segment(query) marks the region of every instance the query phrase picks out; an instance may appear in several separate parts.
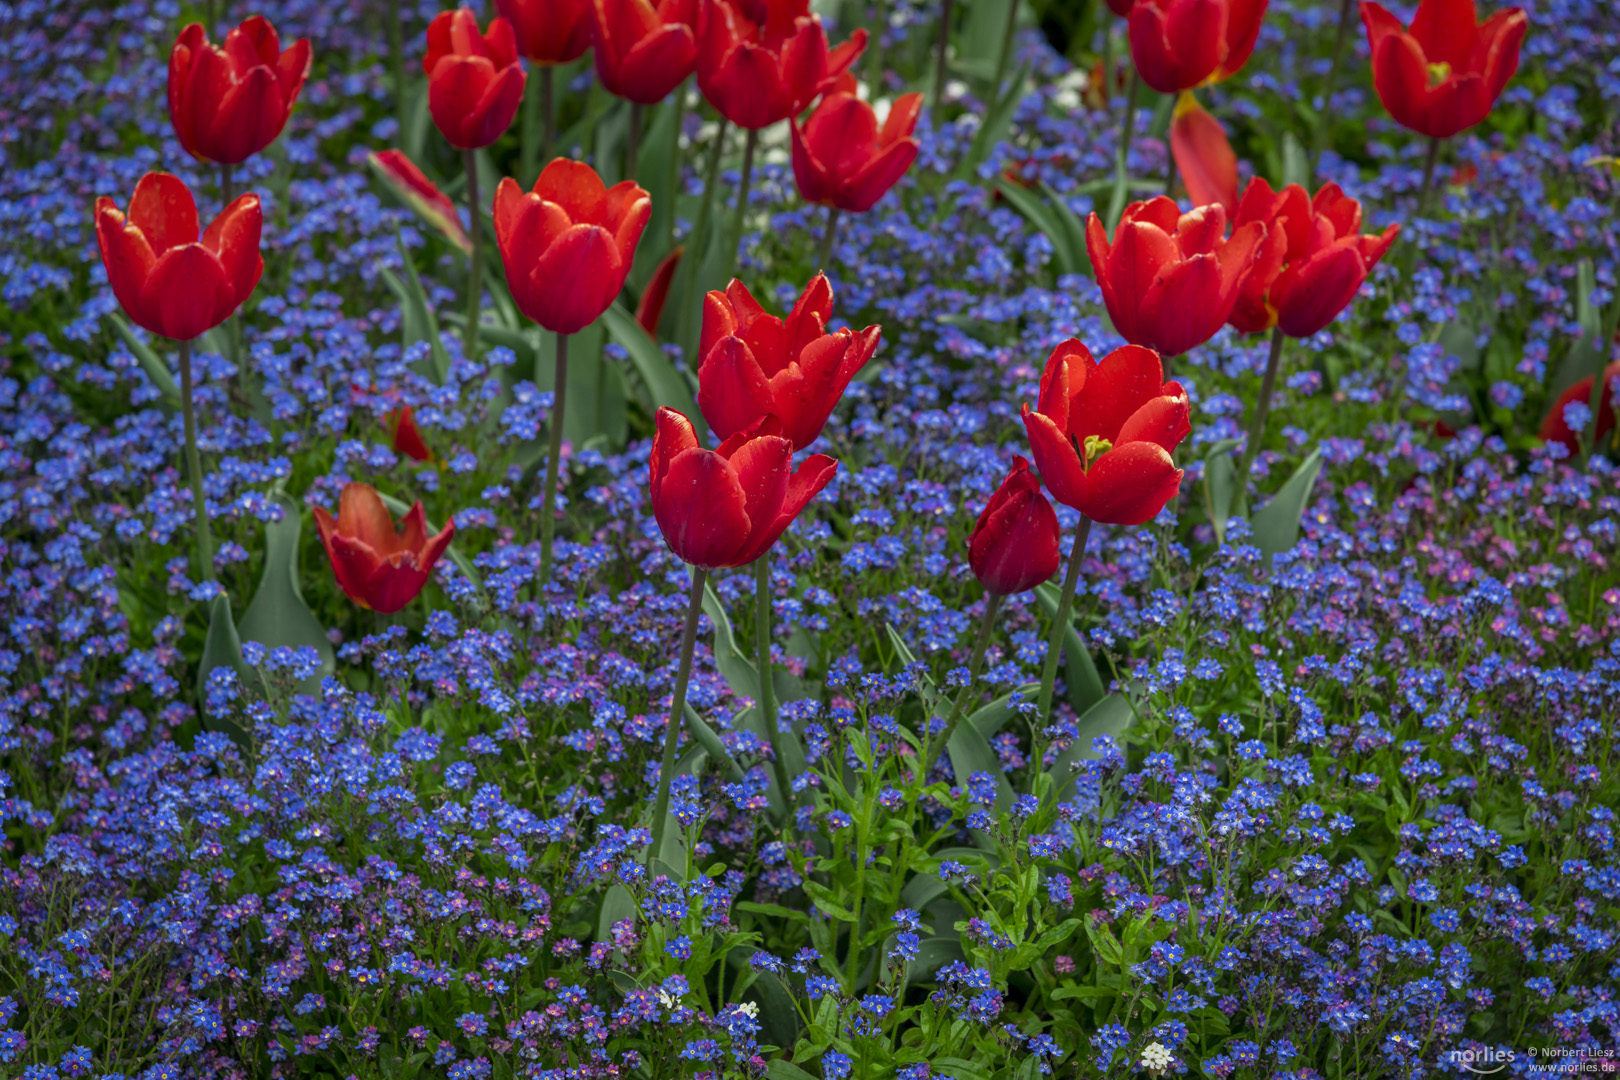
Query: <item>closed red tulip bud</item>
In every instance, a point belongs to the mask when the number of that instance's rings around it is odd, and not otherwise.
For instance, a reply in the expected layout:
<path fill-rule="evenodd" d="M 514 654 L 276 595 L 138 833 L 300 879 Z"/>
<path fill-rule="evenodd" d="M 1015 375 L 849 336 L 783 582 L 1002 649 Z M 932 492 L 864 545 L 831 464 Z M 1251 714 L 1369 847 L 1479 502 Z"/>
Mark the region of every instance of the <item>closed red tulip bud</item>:
<path fill-rule="evenodd" d="M 1026 591 L 1051 578 L 1060 564 L 1059 526 L 1053 507 L 1040 489 L 1040 483 L 1024 457 L 1016 456 L 1013 467 L 981 513 L 969 540 L 969 564 L 985 591 L 1003 596 Z"/>
<path fill-rule="evenodd" d="M 358 605 L 386 614 L 397 612 L 418 595 L 454 536 L 454 521 L 447 521 L 441 532 L 429 537 L 423 505 L 416 501 L 397 528 L 375 488 L 363 483 L 347 483 L 340 496 L 339 514 L 336 519 L 322 506 L 312 510 L 320 537 L 330 559 L 338 586 Z"/>
<path fill-rule="evenodd" d="M 697 70 L 698 85 L 707 100 L 725 117 L 744 129 L 757 130 L 798 114 L 855 62 L 866 45 L 866 30 L 856 29 L 850 41 L 830 50 L 821 21 L 810 15 L 805 0 L 700 0 Z"/>
<path fill-rule="evenodd" d="M 612 94 L 639 104 L 650 105 L 660 102 L 693 72 L 696 63 L 697 49 L 698 0 L 663 0 L 655 5 L 647 0 L 591 0 L 595 67 L 601 84 Z"/>
<path fill-rule="evenodd" d="M 592 36 L 591 0 L 496 0 L 496 7 L 501 17 L 511 24 L 519 52 L 537 65 L 552 66 L 572 62 L 580 57 L 591 46 Z"/>
<path fill-rule="evenodd" d="M 1238 72 L 1253 52 L 1269 0 L 1136 0 L 1128 15 L 1129 39 L 1133 60 L 1144 83 L 1162 93 L 1178 93 L 1211 81 L 1220 81 Z"/>
<path fill-rule="evenodd" d="M 1099 216 L 1092 214 L 1087 223 L 1087 251 L 1114 327 L 1128 341 L 1173 357 L 1211 338 L 1230 316 L 1243 283 L 1252 266 L 1267 227 L 1257 222 L 1237 227 L 1229 239 L 1225 237 L 1226 213 L 1219 205 L 1205 205 L 1183 215 L 1175 201 L 1163 196 L 1127 206 L 1111 244 Z"/>
<path fill-rule="evenodd" d="M 918 154 L 918 143 L 912 136 L 923 100 L 922 93 L 907 94 L 895 100 L 880 130 L 873 108 L 850 93 L 835 93 L 824 96 L 802 129 L 795 120 L 791 125 L 793 171 L 802 197 L 807 201 L 855 213 L 867 212 L 903 176 Z"/>
<path fill-rule="evenodd" d="M 401 200 L 419 216 L 434 226 L 448 239 L 463 251 L 471 254 L 472 243 L 462 224 L 455 204 L 399 149 L 368 153 L 368 162 L 377 174 Z"/>
<path fill-rule="evenodd" d="M 280 135 L 312 66 L 310 41 L 301 38 L 283 53 L 274 25 L 261 16 L 253 16 L 228 32 L 222 47 L 211 44 L 201 22 L 185 26 L 170 53 L 167 93 L 171 121 L 181 145 L 197 159 L 237 165 L 269 145 Z"/>
<path fill-rule="evenodd" d="M 459 149 L 478 149 L 494 143 L 510 125 L 522 98 L 525 76 L 518 58 L 517 44 L 511 24 L 499 17 L 491 21 L 487 32 L 480 33 L 474 13 L 462 7 L 452 12 L 440 12 L 429 25 L 423 66 L 429 80 L 429 110 L 437 126 L 450 144 Z"/>
<path fill-rule="evenodd" d="M 1521 8 L 1504 8 L 1479 24 L 1473 0 L 1422 0 L 1409 29 L 1378 3 L 1364 0 L 1360 10 L 1369 41 L 1375 90 L 1389 115 L 1404 127 L 1433 138 L 1447 138 L 1483 121 L 1517 68 L 1521 46 L 1529 21 Z"/>
<path fill-rule="evenodd" d="M 532 191 L 527 193 L 509 176 L 498 185 L 493 206 L 496 236 L 513 299 L 519 309 L 544 328 L 563 335 L 579 332 L 599 317 L 613 302 L 624 285 L 651 208 L 650 194 L 628 179 L 608 190 L 591 166 L 558 157 L 543 169 Z"/>
<path fill-rule="evenodd" d="M 1187 395 L 1178 382 L 1163 383 L 1160 357 L 1149 349 L 1128 345 L 1116 350 L 1097 363 L 1083 344 L 1073 339 L 1059 344 L 1048 360 L 1041 381 L 1038 410 L 1024 406 L 1023 417 L 1036 463 L 1053 497 L 1097 522 L 1133 526 L 1150 520 L 1178 493 L 1183 473 L 1173 465 L 1171 453 L 1190 430 L 1190 407 Z"/>
<path fill-rule="evenodd" d="M 1572 456 L 1580 451 L 1580 434 L 1571 429 L 1564 415 L 1565 407 L 1575 402 L 1590 405 L 1593 377 L 1587 376 L 1565 390 L 1554 403 L 1544 418 L 1540 430 L 1540 437 L 1547 443 L 1562 443 Z M 1614 383 L 1620 376 L 1620 361 L 1609 363 L 1604 372 L 1605 381 L 1601 394 L 1597 415 L 1588 421 L 1587 430 L 1592 432 L 1591 439 L 1594 446 L 1601 444 L 1614 428 Z"/>
<path fill-rule="evenodd" d="M 791 469 L 792 443 L 780 436 L 773 418 L 765 418 L 748 430 L 731 436 L 716 450 L 702 449 L 690 421 L 676 409 L 658 408 L 649 477 L 653 513 L 669 547 L 689 565 L 706 568 L 738 566 L 755 561 L 768 550 L 814 496 L 824 488 L 836 471 L 837 461 L 822 454 L 809 457 L 796 472 Z"/>
<path fill-rule="evenodd" d="M 1353 300 L 1366 277 L 1399 235 L 1400 225 L 1391 225 L 1380 235 L 1360 235 L 1361 209 L 1359 202 L 1344 195 L 1336 183 L 1325 184 L 1312 199 L 1296 184 L 1275 193 L 1266 180 L 1256 177 L 1246 187 L 1235 218 L 1237 228 L 1256 221 L 1268 229 L 1252 271 L 1244 283 L 1229 321 L 1241 332 L 1254 333 L 1277 327 L 1290 337 L 1308 337 L 1326 328 Z"/>
<path fill-rule="evenodd" d="M 414 418 L 414 411 L 410 405 L 404 404 L 392 414 L 393 442 L 393 450 L 417 461 L 431 461 L 434 455 L 423 438 Z"/>
<path fill-rule="evenodd" d="M 700 343 L 699 391 L 696 400 L 710 426 L 721 439 L 745 431 L 767 416 L 774 416 L 795 451 L 815 441 L 854 375 L 868 362 L 878 346 L 882 328 L 872 325 L 857 334 L 848 328 L 829 333 L 825 328 L 832 315 L 834 296 L 825 275 L 815 275 L 785 320 L 766 313 L 740 281 L 732 280 L 726 292 L 712 291 L 706 297 Z"/>
<path fill-rule="evenodd" d="M 118 301 L 135 323 L 151 332 L 177 340 L 191 340 L 225 321 L 252 294 L 264 267 L 259 249 L 262 215 L 258 195 L 244 194 L 224 209 L 199 239 L 200 222 L 195 202 L 184 182 L 167 173 L 149 172 L 138 182 L 126 214 L 118 210 L 112 199 L 103 196 L 96 201 L 97 239 L 108 277 Z"/>
<path fill-rule="evenodd" d="M 1230 216 L 1237 208 L 1239 179 L 1237 158 L 1219 121 L 1202 108 L 1190 92 L 1183 92 L 1177 101 L 1170 127 L 1170 144 L 1176 167 L 1186 187 L 1189 197 L 1195 205 L 1220 204 Z"/>

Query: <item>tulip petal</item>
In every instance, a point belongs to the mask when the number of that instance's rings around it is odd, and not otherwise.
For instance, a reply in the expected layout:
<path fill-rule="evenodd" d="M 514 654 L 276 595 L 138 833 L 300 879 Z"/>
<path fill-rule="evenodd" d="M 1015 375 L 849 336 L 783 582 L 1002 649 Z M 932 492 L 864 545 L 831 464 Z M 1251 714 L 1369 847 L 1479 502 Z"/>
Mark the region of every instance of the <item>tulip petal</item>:
<path fill-rule="evenodd" d="M 577 333 L 593 322 L 612 304 L 624 281 L 624 268 L 612 236 L 602 227 L 591 225 L 574 225 L 568 229 L 544 252 L 529 273 L 531 288 L 526 291 L 533 310 L 525 309 L 525 314 L 545 328 L 561 334 Z"/>
<path fill-rule="evenodd" d="M 696 35 L 690 26 L 677 23 L 653 32 L 634 45 L 623 59 L 621 67 L 610 76 L 602 78 L 604 86 L 609 86 L 609 77 L 619 86 L 615 93 L 633 102 L 648 105 L 659 103 L 693 71 L 697 53 Z M 598 51 L 597 68 L 600 77 L 606 62 Z"/>
<path fill-rule="evenodd" d="M 667 471 L 669 463 L 678 453 L 700 446 L 695 429 L 688 418 L 677 410 L 662 405 L 655 413 L 655 431 L 653 447 L 649 462 L 649 490 L 655 504 L 658 499 L 663 476 Z"/>
<path fill-rule="evenodd" d="M 1133 415 L 1164 393 L 1162 363 L 1158 354 L 1147 348 L 1127 344 L 1109 353 L 1088 372 L 1084 383 L 1073 395 L 1066 433 L 1081 445 L 1092 435 L 1114 443 L 1126 439 L 1123 430 Z"/>
<path fill-rule="evenodd" d="M 1226 34 L 1226 52 L 1214 75 L 1215 80 L 1223 80 L 1237 73 L 1246 63 L 1253 53 L 1268 4 L 1268 0 L 1229 0 Z"/>
<path fill-rule="evenodd" d="M 218 258 L 199 244 L 188 244 L 172 249 L 159 257 L 142 289 L 140 304 L 145 313 L 157 323 L 157 332 L 176 340 L 191 340 L 217 325 L 234 309 L 234 290 Z"/>
<path fill-rule="evenodd" d="M 638 299 L 635 314 L 636 320 L 650 336 L 656 340 L 658 327 L 684 248 L 678 246 L 658 264 L 651 278 Z"/>
<path fill-rule="evenodd" d="M 923 102 L 923 97 L 921 93 L 914 92 L 903 95 L 894 101 L 886 118 L 879 136 L 879 145 L 888 145 L 911 136 L 915 129 Z"/>
<path fill-rule="evenodd" d="M 1150 346 L 1166 356 L 1177 356 L 1208 340 L 1229 317 L 1236 300 L 1236 290 L 1226 305 L 1221 304 L 1222 273 L 1217 255 L 1201 254 L 1174 265 L 1158 277 L 1142 301 L 1139 316 Z"/>
<path fill-rule="evenodd" d="M 714 452 L 694 447 L 672 457 L 653 498 L 655 517 L 668 545 L 681 559 L 695 566 L 710 568 L 732 564 L 732 558 L 750 533 L 750 522 L 745 509 L 746 497 L 730 462 Z"/>
<path fill-rule="evenodd" d="M 288 114 L 274 72 L 269 67 L 259 66 L 251 69 L 217 105 L 208 128 L 203 134 L 214 160 L 237 165 L 267 146 L 279 135 Z"/>
<path fill-rule="evenodd" d="M 1296 266 L 1291 265 L 1279 276 L 1271 291 L 1272 305 L 1277 310 L 1278 326 L 1290 337 L 1308 337 L 1325 328 L 1351 303 L 1365 278 L 1367 269 L 1354 239 L 1346 239 L 1335 246 L 1308 259 Z"/>
<path fill-rule="evenodd" d="M 727 54 L 726 61 L 711 77 L 704 95 L 730 121 L 747 130 L 762 129 L 789 117 L 797 111 L 793 92 L 785 80 L 777 56 L 765 48 L 750 42 L 741 42 Z"/>
<path fill-rule="evenodd" d="M 1087 347 L 1077 339 L 1069 339 L 1056 345 L 1045 364 L 1040 382 L 1037 411 L 1051 419 L 1058 429 L 1066 434 L 1069 429 L 1072 402 L 1075 396 L 1082 391 L 1092 370 L 1096 367 L 1095 360 Z"/>
<path fill-rule="evenodd" d="M 98 199 L 96 217 L 98 242 L 110 284 L 119 303 L 137 324 L 154 333 L 160 332 L 142 305 L 142 291 L 156 263 L 157 259 L 143 233 L 132 225 L 126 224 L 124 215 L 115 208 L 109 198 Z"/>
<path fill-rule="evenodd" d="M 736 336 L 728 336 L 719 340 L 704 357 L 700 366 L 697 402 L 709 425 L 722 440 L 746 429 L 776 409 L 770 383 L 747 344 Z"/>
<path fill-rule="evenodd" d="M 1034 459 L 1041 476 L 1054 498 L 1068 506 L 1083 511 L 1090 492 L 1088 478 L 1074 445 L 1049 417 L 1031 410 L 1026 403 L 1022 414 Z"/>
<path fill-rule="evenodd" d="M 487 58 L 450 54 L 442 58 L 429 74 L 429 109 L 436 125 L 447 140 L 458 149 L 477 148 L 477 143 L 468 140 L 470 136 L 476 137 L 479 119 L 474 113 L 495 78 L 495 68 Z"/>
<path fill-rule="evenodd" d="M 522 99 L 526 76 L 519 65 L 512 64 L 496 70 L 493 80 L 487 85 L 471 115 L 465 119 L 462 129 L 464 138 L 474 147 L 488 146 L 496 141 L 510 127 Z"/>
<path fill-rule="evenodd" d="M 197 51 L 193 60 L 185 98 L 186 127 L 201 155 L 210 160 L 217 149 L 212 143 L 211 133 L 219 104 L 229 96 L 236 82 L 230 61 L 222 50 L 205 43 Z"/>
<path fill-rule="evenodd" d="M 1408 31 L 1418 44 L 1429 63 L 1449 65 L 1453 70 L 1465 70 L 1469 65 L 1470 56 L 1479 36 L 1477 11 L 1474 0 L 1421 0 Z"/>
<path fill-rule="evenodd" d="M 1137 3 L 1128 17 L 1130 47 L 1140 78 L 1160 93 L 1174 94 L 1198 85 L 1214 73 L 1226 49 L 1225 37 L 1227 12 L 1222 0 L 1164 0 L 1163 4 L 1152 2 Z"/>
<path fill-rule="evenodd" d="M 189 188 L 178 178 L 168 173 L 148 172 L 138 181 L 130 203 L 127 221 L 141 231 L 155 256 L 159 256 L 176 247 L 196 242 L 199 235 L 199 218 L 195 202 Z"/>
<path fill-rule="evenodd" d="M 806 459 L 795 473 L 789 478 L 785 495 L 775 520 L 767 527 L 758 529 L 750 536 L 747 544 L 735 557 L 737 566 L 754 561 L 767 552 L 803 510 L 808 503 L 826 487 L 836 473 L 838 462 L 830 457 L 818 454 Z"/>
<path fill-rule="evenodd" d="M 651 208 L 651 195 L 632 181 L 626 180 L 607 190 L 607 210 L 604 225 L 612 232 L 623 263 L 627 268 L 634 258 L 635 251 L 650 216 Z"/>
<path fill-rule="evenodd" d="M 1476 66 L 1482 72 L 1489 97 L 1494 102 L 1518 68 L 1521 46 L 1528 29 L 1528 18 L 1522 9 L 1508 8 L 1497 11 L 1480 27 L 1479 36 L 1485 59 Z"/>
<path fill-rule="evenodd" d="M 572 224 L 608 225 L 608 193 L 598 173 L 585 163 L 559 157 L 550 162 L 541 173 L 533 188 L 534 193 L 547 201 L 555 204 L 567 213 Z"/>
<path fill-rule="evenodd" d="M 917 157 L 919 147 L 915 140 L 905 139 L 888 146 L 856 172 L 845 184 L 839 204 L 841 209 L 857 213 L 864 213 L 872 208 L 904 175 Z"/>
<path fill-rule="evenodd" d="M 1109 314 L 1121 336 L 1133 344 L 1153 345 L 1154 318 L 1148 311 L 1156 285 L 1167 269 L 1176 267 L 1180 253 L 1173 237 L 1151 223 L 1133 220 L 1122 222 L 1104 268 L 1098 274 Z M 1088 225 L 1088 243 L 1091 238 Z"/>
<path fill-rule="evenodd" d="M 801 198 L 809 204 L 830 205 L 835 196 L 835 186 L 829 166 L 816 158 L 806 141 L 804 135 L 796 121 L 790 121 L 790 154 L 794 176 Z"/>
<path fill-rule="evenodd" d="M 791 468 L 792 446 L 787 439 L 776 436 L 746 438 L 728 458 L 745 497 L 745 510 L 751 524 L 750 535 L 739 548 L 748 546 L 754 539 L 753 534 L 768 530 L 776 520 L 787 492 Z M 739 557 L 738 562 L 750 561 Z"/>
<path fill-rule="evenodd" d="M 273 63 L 285 110 L 290 111 L 302 89 L 312 67 L 312 48 L 308 39 L 299 39 Z"/>
<path fill-rule="evenodd" d="M 1002 596 L 1025 591 L 1050 578 L 1060 564 L 1059 529 L 1056 514 L 1021 456 L 982 512 L 969 539 L 969 563 L 980 583 L 988 591 Z"/>
<path fill-rule="evenodd" d="M 1176 383 L 1166 384 L 1166 390 L 1173 386 L 1177 390 L 1152 398 L 1129 416 L 1119 430 L 1115 441 L 1117 445 L 1145 442 L 1156 444 L 1170 454 L 1191 431 L 1189 399 Z"/>
<path fill-rule="evenodd" d="M 1236 156 L 1219 121 L 1200 106 L 1190 93 L 1184 92 L 1176 104 L 1170 130 L 1170 141 L 1177 168 L 1195 205 L 1220 204 L 1230 214 L 1235 211 L 1238 200 L 1238 166 Z"/>
<path fill-rule="evenodd" d="M 1166 504 L 1178 494 L 1183 472 L 1175 467 L 1170 455 L 1163 447 L 1151 442 L 1130 442 L 1116 446 L 1100 457 L 1089 471 L 1089 497 L 1079 510 L 1097 522 L 1132 527 L 1152 520 Z"/>
<path fill-rule="evenodd" d="M 342 535 L 354 538 L 365 544 L 382 557 L 401 549 L 393 520 L 376 489 L 368 484 L 352 482 L 345 485 L 340 494 L 337 530 Z"/>

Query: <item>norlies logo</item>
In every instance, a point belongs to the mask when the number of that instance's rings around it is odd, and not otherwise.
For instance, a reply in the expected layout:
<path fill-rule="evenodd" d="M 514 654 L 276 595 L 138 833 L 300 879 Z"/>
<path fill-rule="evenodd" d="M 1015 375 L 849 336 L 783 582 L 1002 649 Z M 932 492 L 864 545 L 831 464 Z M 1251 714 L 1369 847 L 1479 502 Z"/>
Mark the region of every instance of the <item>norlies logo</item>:
<path fill-rule="evenodd" d="M 1476 1049 L 1453 1049 L 1446 1054 L 1447 1060 L 1469 1072 L 1481 1075 L 1490 1075 L 1503 1071 L 1515 1058 L 1515 1051 L 1484 1047 Z"/>

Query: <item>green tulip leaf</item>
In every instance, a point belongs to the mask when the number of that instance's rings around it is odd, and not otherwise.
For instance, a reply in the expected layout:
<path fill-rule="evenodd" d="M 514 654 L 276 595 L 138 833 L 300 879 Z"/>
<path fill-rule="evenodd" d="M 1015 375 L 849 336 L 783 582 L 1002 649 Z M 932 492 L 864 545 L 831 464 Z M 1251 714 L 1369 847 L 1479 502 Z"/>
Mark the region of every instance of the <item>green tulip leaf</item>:
<path fill-rule="evenodd" d="M 400 303 L 401 315 L 402 347 L 408 349 L 418 341 L 426 341 L 430 348 L 428 360 L 417 368 L 418 372 L 442 385 L 448 374 L 450 363 L 448 354 L 440 339 L 438 322 L 415 268 L 410 252 L 404 245 L 403 237 L 396 232 L 396 247 L 401 257 L 404 274 L 403 280 L 386 267 L 378 266 L 381 278 Z"/>
<path fill-rule="evenodd" d="M 150 345 L 140 340 L 130 325 L 120 313 L 112 312 L 106 316 L 109 321 L 136 359 L 149 379 L 162 396 L 160 403 L 166 411 L 172 412 L 181 406 L 180 392 L 165 362 Z"/>
<path fill-rule="evenodd" d="M 262 693 L 264 688 L 257 672 L 246 665 L 243 659 L 241 640 L 234 622 L 229 597 L 222 592 L 211 601 L 209 625 L 197 674 L 197 697 L 199 713 L 204 729 L 224 732 L 244 748 L 251 744 L 247 733 L 231 719 L 209 717 L 206 709 L 208 676 L 218 667 L 235 668 L 244 688 Z"/>
<path fill-rule="evenodd" d="M 1322 451 L 1318 448 L 1309 455 L 1267 505 L 1252 516 L 1252 531 L 1256 545 L 1268 559 L 1293 548 L 1299 537 L 1300 522 L 1316 478 L 1322 466 Z"/>
<path fill-rule="evenodd" d="M 1091 653 L 1072 622 L 1064 631 L 1063 648 L 1068 701 L 1077 715 L 1083 714 L 1105 695 L 1106 688 L 1097 670 Z M 1055 618 L 1062 598 L 1058 587 L 1049 582 L 1036 586 L 1035 593 L 1049 620 Z"/>
<path fill-rule="evenodd" d="M 335 671 L 335 656 L 325 631 L 309 608 L 301 592 L 299 577 L 302 508 L 289 496 L 281 493 L 273 498 L 283 511 L 282 520 L 266 523 L 264 563 L 259 588 L 237 628 L 241 639 L 260 643 L 268 649 L 307 646 L 315 648 L 320 658 L 319 670 L 300 686 L 303 693 L 319 694 L 322 679 Z"/>
<path fill-rule="evenodd" d="M 1239 445 L 1240 440 L 1234 438 L 1220 440 L 1209 448 L 1205 456 L 1204 482 L 1206 509 L 1218 543 L 1223 543 L 1225 527 L 1233 508 L 1237 484 L 1234 465 L 1231 459 L 1231 451 Z"/>
<path fill-rule="evenodd" d="M 1105 736 L 1119 737 L 1130 728 L 1135 716 L 1129 700 L 1120 694 L 1110 693 L 1078 718 L 1076 736 L 1069 746 L 1061 752 L 1047 771 L 1054 783 L 1054 796 L 1060 800 L 1065 797 L 1075 781 L 1076 775 L 1071 769 L 1071 763 L 1096 757 L 1091 745 L 1094 739 Z"/>
<path fill-rule="evenodd" d="M 692 422 L 701 443 L 707 441 L 707 427 L 688 385 L 656 342 L 621 304 L 616 303 L 603 314 L 602 322 L 609 336 L 627 351 L 632 366 L 646 391 L 647 399 L 643 404 L 650 416 L 661 405 L 679 410 Z"/>

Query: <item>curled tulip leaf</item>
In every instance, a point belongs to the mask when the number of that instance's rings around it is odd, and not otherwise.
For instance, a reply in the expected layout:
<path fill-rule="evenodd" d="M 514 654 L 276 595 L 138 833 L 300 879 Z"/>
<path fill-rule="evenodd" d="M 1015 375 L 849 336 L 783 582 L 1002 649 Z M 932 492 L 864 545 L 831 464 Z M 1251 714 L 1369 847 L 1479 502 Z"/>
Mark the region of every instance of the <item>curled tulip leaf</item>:
<path fill-rule="evenodd" d="M 1323 462 L 1321 449 L 1315 449 L 1301 464 L 1267 505 L 1252 516 L 1252 531 L 1256 545 L 1267 559 L 1292 549 L 1299 537 L 1301 517 L 1307 505 L 1312 488 Z"/>
<path fill-rule="evenodd" d="M 304 600 L 299 583 L 300 547 L 302 532 L 302 508 L 286 494 L 279 494 L 273 500 L 283 509 L 282 519 L 265 525 L 265 555 L 260 584 L 237 629 L 243 640 L 259 642 L 268 649 L 283 647 L 313 647 L 321 658 L 317 671 L 300 686 L 301 691 L 312 695 L 320 692 L 321 680 L 335 670 L 335 656 L 325 631 Z"/>

